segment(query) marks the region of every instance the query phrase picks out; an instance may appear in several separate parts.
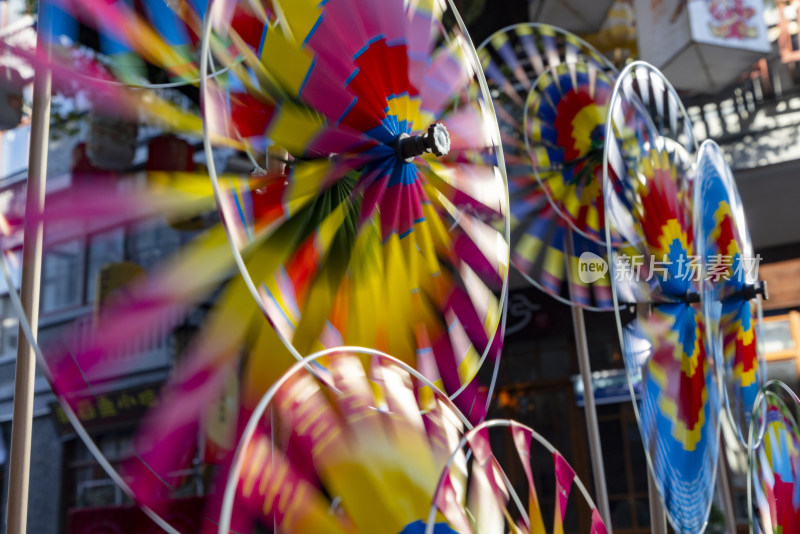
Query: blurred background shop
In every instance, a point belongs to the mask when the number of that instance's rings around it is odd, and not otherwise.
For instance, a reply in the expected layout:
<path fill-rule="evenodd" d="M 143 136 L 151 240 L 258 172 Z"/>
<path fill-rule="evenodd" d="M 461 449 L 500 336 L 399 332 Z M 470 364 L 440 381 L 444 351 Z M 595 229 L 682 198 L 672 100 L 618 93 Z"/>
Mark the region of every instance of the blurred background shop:
<path fill-rule="evenodd" d="M 580 34 L 620 65 L 637 57 L 661 67 L 683 97 L 699 139 L 712 138 L 721 145 L 734 170 L 756 251 L 761 257 L 760 276 L 768 281 L 772 299 L 765 304 L 764 344 L 770 377 L 779 378 L 797 390 L 800 373 L 800 210 L 800 50 L 798 32 L 800 0 L 503 0 L 457 0 L 476 44 L 505 25 L 529 20 L 550 23 Z M 570 310 L 513 276 L 506 341 L 492 411 L 495 416 L 513 418 L 536 429 L 563 453 L 589 489 L 593 485 Z M 145 271 L 189 241 L 203 226 L 159 220 L 119 220 L 115 225 L 71 235 L 52 236 L 43 264 L 40 339 L 46 342 L 75 321 L 89 321 L 108 291 L 133 272 Z M 88 534 L 98 521 L 122 525 L 144 520 L 91 457 L 65 421 L 43 376 L 36 380 L 29 523 L 29 532 Z M 613 313 L 586 313 L 586 318 L 612 519 L 616 534 L 650 533 L 645 458 L 625 376 Z M 138 419 L 154 401 L 180 350 L 203 319 L 203 307 L 165 337 L 160 331 L 121 352 L 126 378 L 113 377 L 115 386 L 79 409 L 79 416 L 111 462 L 124 457 Z M 4 212 L 22 214 L 24 208 L 32 69 L 0 56 L 0 75 L 13 82 L 0 92 L 0 203 Z M 101 166 L 87 155 L 87 146 L 105 141 L 92 138 L 90 116 L 55 99 L 48 170 L 48 199 Z M 18 326 L 4 287 L 0 287 L 0 490 L 5 494 Z M 127 134 L 133 150 L 130 165 L 115 171 L 120 187 L 153 164 L 178 160 L 190 167 L 203 165 L 202 150 L 185 140 L 142 129 Z M 0 0 L 0 36 L 31 45 L 35 38 L 35 20 L 24 12 L 31 7 L 17 0 Z M 189 526 L 205 487 L 198 458 L 174 498 L 185 503 L 184 512 Z M 746 532 L 746 487 L 741 454 L 728 450 L 739 531 Z M 583 532 L 588 518 L 571 514 L 566 531 Z M 710 532 L 723 524 L 718 507 L 712 513 Z M 547 487 L 552 473 L 535 473 Z M 682 24 L 694 31 L 675 32 Z M 739 35 L 751 36 L 746 47 Z M 554 504 L 543 500 L 545 510 Z"/>

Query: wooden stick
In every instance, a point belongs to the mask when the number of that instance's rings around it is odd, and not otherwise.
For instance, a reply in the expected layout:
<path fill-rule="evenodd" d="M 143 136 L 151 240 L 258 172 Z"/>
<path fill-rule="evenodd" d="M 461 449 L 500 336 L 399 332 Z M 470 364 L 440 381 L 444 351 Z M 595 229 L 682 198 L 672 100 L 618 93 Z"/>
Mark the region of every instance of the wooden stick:
<path fill-rule="evenodd" d="M 648 485 L 648 490 L 651 530 L 651 534 L 667 534 L 667 527 L 666 514 L 659 494 L 652 476 L 649 466 L 646 466 Z"/>
<path fill-rule="evenodd" d="M 35 72 L 26 204 L 26 218 L 23 242 L 23 252 L 20 296 L 26 316 L 34 333 L 38 331 L 38 320 L 42 255 L 42 244 L 43 228 L 41 214 L 44 208 L 52 76 L 50 70 L 38 68 Z M 18 341 L 11 441 L 7 530 L 7 534 L 22 534 L 26 533 L 35 375 L 35 354 L 21 328 Z M 40 15 L 37 42 L 37 53 L 47 50 L 44 25 Z M 16 290 L 10 286 L 9 291 Z"/>
<path fill-rule="evenodd" d="M 584 318 L 583 309 L 576 305 L 571 305 L 571 311 L 580 373 L 584 388 L 584 409 L 592 468 L 594 479 L 596 504 L 605 524 L 608 534 L 612 534 L 611 516 L 602 451 L 592 378 L 592 373 L 589 354 L 588 341 Z M 568 250 L 574 250 L 573 237 L 572 231 L 567 231 L 567 244 Z M 570 271 L 570 262 L 567 260 L 567 269 L 568 277 L 571 281 L 573 275 Z"/>

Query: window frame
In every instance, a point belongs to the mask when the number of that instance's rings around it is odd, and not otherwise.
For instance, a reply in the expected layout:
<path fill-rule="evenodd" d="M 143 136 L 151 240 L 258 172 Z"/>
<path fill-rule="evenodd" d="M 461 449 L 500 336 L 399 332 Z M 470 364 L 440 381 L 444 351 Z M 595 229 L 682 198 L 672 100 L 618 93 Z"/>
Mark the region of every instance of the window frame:
<path fill-rule="evenodd" d="M 771 323 L 788 322 L 792 338 L 794 342 L 794 349 L 787 349 L 769 353 L 765 353 L 765 358 L 768 363 L 770 362 L 794 359 L 797 363 L 797 371 L 800 376 L 800 312 L 796 311 L 791 311 L 786 314 L 764 317 L 763 321 L 765 325 Z"/>

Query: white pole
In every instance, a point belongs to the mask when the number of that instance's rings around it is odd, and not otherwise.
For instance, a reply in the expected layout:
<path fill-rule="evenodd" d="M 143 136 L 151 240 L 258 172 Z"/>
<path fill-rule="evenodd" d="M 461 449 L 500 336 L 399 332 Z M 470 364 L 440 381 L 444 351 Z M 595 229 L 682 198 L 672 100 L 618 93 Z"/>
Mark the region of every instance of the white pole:
<path fill-rule="evenodd" d="M 49 69 L 38 67 L 35 72 L 28 172 L 20 297 L 26 317 L 35 335 L 38 325 L 43 226 L 40 218 L 44 208 L 52 76 Z M 35 354 L 21 328 L 18 339 L 10 457 L 7 529 L 7 534 L 25 534 L 27 527 L 27 515 L 35 371 Z M 47 45 L 42 35 L 47 31 L 40 17 L 37 39 L 37 55 L 46 57 Z"/>
<path fill-rule="evenodd" d="M 611 518 L 600 436 L 593 387 L 591 377 L 591 368 L 583 310 L 578 306 L 572 305 L 571 309 L 578 359 L 579 367 L 584 389 L 584 406 L 594 481 L 597 506 L 606 526 L 608 534 L 612 534 Z M 567 243 L 568 251 L 574 250 L 572 233 L 570 229 L 567 233 Z M 572 275 L 569 259 L 567 259 L 567 272 L 569 281 Z"/>

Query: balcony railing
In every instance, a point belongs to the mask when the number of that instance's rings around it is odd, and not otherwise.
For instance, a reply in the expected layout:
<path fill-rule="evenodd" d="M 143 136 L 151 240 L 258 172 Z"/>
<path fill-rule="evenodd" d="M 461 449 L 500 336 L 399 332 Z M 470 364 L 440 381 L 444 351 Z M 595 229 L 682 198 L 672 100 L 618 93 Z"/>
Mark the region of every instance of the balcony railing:
<path fill-rule="evenodd" d="M 176 340 L 171 327 L 182 322 L 182 314 L 176 311 L 173 317 L 160 323 L 142 335 L 118 347 L 104 359 L 103 364 L 93 369 L 91 379 L 99 380 L 169 367 L 173 364 Z M 73 346 L 69 347 L 73 351 L 80 351 L 89 347 L 93 334 L 93 318 L 89 316 L 84 316 L 75 320 L 72 326 L 73 330 Z"/>
<path fill-rule="evenodd" d="M 774 44 L 773 54 L 761 59 L 733 85 L 713 96 L 689 97 L 684 99 L 689 114 L 694 124 L 696 137 L 701 141 L 708 138 L 714 139 L 723 147 L 734 169 L 749 168 L 800 159 L 800 136 L 796 126 L 800 121 L 800 71 L 797 67 L 800 57 L 798 46 L 798 15 L 800 0 L 776 0 L 776 9 L 768 14 L 770 24 L 769 35 Z"/>

